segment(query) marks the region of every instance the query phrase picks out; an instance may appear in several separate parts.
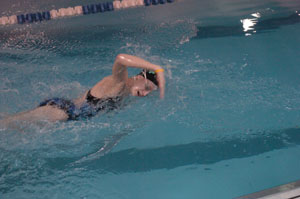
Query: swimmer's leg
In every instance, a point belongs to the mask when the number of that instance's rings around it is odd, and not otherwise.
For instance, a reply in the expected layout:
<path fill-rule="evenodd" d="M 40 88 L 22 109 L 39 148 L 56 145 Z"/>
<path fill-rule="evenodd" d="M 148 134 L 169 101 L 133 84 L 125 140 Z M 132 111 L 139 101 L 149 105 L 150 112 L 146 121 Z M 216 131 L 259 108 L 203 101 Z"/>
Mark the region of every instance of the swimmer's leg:
<path fill-rule="evenodd" d="M 17 122 L 28 122 L 33 123 L 31 122 L 46 121 L 51 122 L 64 121 L 68 119 L 68 115 L 62 110 L 58 108 L 51 106 L 46 106 L 38 107 L 32 110 L 31 110 L 24 112 L 19 113 L 15 115 L 10 116 L 0 121 L 0 126 L 4 126 L 9 127 L 12 123 Z"/>

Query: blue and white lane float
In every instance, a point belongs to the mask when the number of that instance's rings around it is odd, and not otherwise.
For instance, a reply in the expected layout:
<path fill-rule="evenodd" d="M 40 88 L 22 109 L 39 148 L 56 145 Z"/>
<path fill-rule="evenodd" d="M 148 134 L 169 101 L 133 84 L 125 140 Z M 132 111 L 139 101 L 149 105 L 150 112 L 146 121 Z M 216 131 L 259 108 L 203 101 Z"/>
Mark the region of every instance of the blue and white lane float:
<path fill-rule="evenodd" d="M 64 17 L 69 16 L 74 16 L 91 14 L 100 13 L 104 12 L 130 8 L 144 6 L 156 5 L 160 4 L 171 3 L 175 0 L 121 0 L 123 1 L 115 0 L 117 1 L 102 3 L 94 4 L 79 6 L 65 8 L 61 8 L 57 10 L 53 9 L 53 10 L 41 12 L 31 13 L 16 15 L 8 16 L 4 16 L 0 18 L 0 25 L 22 24 L 45 21 Z"/>

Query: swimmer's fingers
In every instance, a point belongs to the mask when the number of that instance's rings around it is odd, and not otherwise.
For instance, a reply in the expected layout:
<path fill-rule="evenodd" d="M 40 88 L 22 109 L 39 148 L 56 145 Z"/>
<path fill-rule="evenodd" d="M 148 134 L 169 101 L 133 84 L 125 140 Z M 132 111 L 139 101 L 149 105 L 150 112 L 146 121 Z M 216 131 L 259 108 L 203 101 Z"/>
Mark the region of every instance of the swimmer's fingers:
<path fill-rule="evenodd" d="M 157 75 L 158 86 L 160 91 L 160 98 L 162 99 L 164 98 L 165 88 L 165 83 L 164 72 L 158 72 Z"/>

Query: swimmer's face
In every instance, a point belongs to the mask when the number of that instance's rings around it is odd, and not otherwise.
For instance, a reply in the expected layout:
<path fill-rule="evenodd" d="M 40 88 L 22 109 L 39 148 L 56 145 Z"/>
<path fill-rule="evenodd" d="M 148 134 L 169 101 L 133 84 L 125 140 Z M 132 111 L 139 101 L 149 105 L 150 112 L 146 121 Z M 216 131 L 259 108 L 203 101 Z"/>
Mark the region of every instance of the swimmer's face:
<path fill-rule="evenodd" d="M 138 75 L 134 77 L 134 82 L 132 87 L 131 88 L 131 95 L 136 96 L 142 97 L 146 96 L 152 91 L 157 89 L 157 86 L 151 81 L 147 79 L 140 75 Z"/>

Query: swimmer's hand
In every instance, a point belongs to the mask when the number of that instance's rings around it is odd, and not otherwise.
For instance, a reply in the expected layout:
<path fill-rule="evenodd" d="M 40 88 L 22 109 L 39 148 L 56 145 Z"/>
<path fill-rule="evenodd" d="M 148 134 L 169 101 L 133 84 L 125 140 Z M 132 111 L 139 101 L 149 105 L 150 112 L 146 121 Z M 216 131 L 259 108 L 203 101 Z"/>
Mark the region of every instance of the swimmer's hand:
<path fill-rule="evenodd" d="M 157 78 L 156 76 L 156 78 L 158 82 L 158 86 L 160 91 L 160 98 L 162 99 L 164 98 L 165 88 L 165 83 L 164 72 L 160 72 L 156 73 Z"/>

